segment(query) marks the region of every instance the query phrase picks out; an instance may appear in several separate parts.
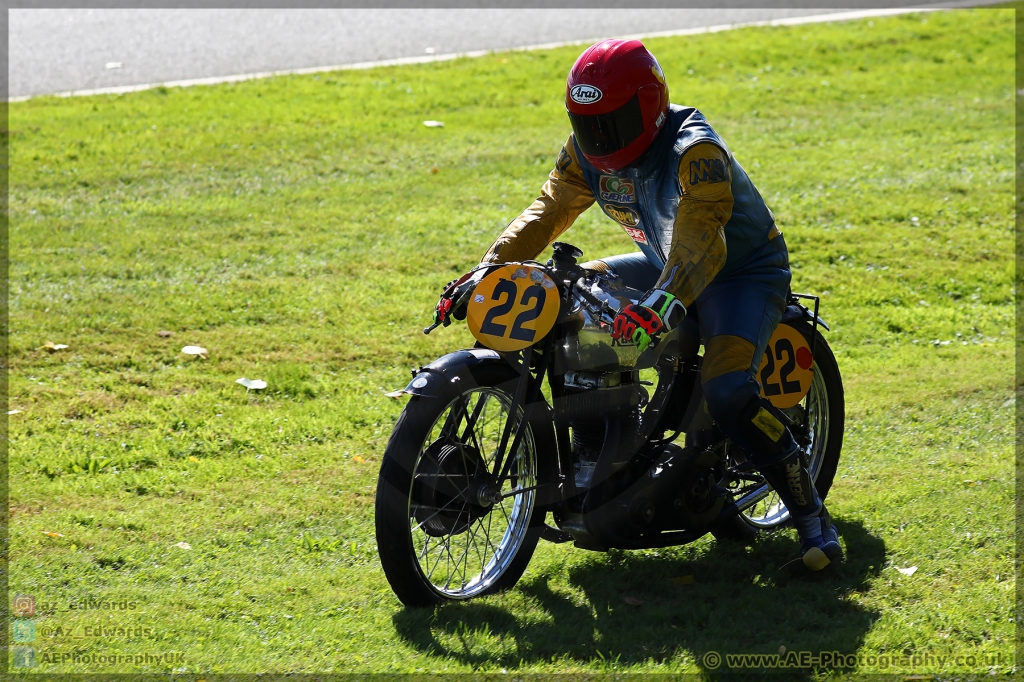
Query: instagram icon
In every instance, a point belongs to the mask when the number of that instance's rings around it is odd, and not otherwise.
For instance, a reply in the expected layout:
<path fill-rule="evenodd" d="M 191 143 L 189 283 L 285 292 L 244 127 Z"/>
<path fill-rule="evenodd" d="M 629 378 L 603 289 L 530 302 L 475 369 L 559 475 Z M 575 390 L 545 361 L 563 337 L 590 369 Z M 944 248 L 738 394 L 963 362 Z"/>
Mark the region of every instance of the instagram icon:
<path fill-rule="evenodd" d="M 25 595 L 18 595 L 13 600 L 12 611 L 15 616 L 22 617 L 33 617 L 35 614 L 35 600 L 33 596 Z"/>

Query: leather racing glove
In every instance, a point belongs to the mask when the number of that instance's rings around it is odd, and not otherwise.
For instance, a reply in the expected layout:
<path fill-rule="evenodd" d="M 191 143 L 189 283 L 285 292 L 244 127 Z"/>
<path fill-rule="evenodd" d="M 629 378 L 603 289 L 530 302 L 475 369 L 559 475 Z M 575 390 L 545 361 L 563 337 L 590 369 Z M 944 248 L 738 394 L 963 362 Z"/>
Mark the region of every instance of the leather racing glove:
<path fill-rule="evenodd" d="M 662 290 L 652 289 L 638 304 L 630 304 L 621 309 L 613 320 L 612 338 L 635 344 L 641 353 L 649 346 L 659 333 L 670 330 L 681 322 L 686 313 L 685 307 L 676 297 Z"/>
<path fill-rule="evenodd" d="M 457 279 L 449 281 L 442 289 L 442 293 L 435 307 L 434 316 L 434 326 L 442 325 L 448 327 L 453 319 L 462 321 L 466 318 L 468 301 L 467 288 L 474 286 L 488 273 L 488 268 L 477 267 Z"/>
<path fill-rule="evenodd" d="M 444 286 L 438 302 L 435 307 L 434 316 L 433 320 L 435 325 L 442 324 L 446 327 L 450 325 L 453 318 L 460 321 L 466 317 L 466 305 L 456 306 L 454 297 L 456 286 L 469 278 L 467 274 L 460 279 L 452 280 Z"/>

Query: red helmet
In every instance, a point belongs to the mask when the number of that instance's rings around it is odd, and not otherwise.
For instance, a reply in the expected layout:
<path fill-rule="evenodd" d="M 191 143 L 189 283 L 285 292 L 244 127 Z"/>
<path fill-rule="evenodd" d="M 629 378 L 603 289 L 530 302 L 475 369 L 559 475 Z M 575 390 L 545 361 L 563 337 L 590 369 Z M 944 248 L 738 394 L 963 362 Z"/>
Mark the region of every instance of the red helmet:
<path fill-rule="evenodd" d="M 663 71 L 654 57 L 639 40 L 605 40 L 594 45 L 583 52 L 572 67 L 567 81 L 565 102 L 576 140 L 585 157 L 598 169 L 608 172 L 618 171 L 636 160 L 648 147 L 664 125 L 669 104 L 669 94 Z"/>

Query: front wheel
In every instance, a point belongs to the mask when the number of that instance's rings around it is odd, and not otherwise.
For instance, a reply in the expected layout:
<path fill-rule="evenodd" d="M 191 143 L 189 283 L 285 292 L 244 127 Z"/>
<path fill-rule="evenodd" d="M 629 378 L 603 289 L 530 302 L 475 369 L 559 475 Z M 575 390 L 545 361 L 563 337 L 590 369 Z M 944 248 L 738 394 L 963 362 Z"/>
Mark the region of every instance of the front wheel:
<path fill-rule="evenodd" d="M 394 427 L 383 458 L 376 494 L 376 536 L 381 562 L 390 585 L 403 604 L 414 608 L 490 594 L 512 587 L 522 575 L 536 547 L 544 522 L 545 512 L 537 507 L 539 485 L 554 479 L 551 467 L 555 450 L 553 432 L 543 405 L 535 405 L 518 449 L 505 456 L 513 458 L 509 477 L 498 487 L 495 460 L 514 396 L 518 373 L 505 363 L 489 363 L 472 368 L 477 386 L 461 388 L 450 382 L 440 396 L 413 396 Z M 521 409 L 517 412 L 516 423 L 524 416 Z"/>
<path fill-rule="evenodd" d="M 814 364 L 811 386 L 806 396 L 799 404 L 782 410 L 797 424 L 791 431 L 808 464 L 809 474 L 821 499 L 826 499 L 837 471 L 843 439 L 845 414 L 844 391 L 837 361 L 823 336 L 808 324 L 801 322 L 793 325 L 814 348 Z M 777 528 L 789 522 L 790 513 L 775 491 L 769 488 L 762 498 L 752 506 L 714 529 L 713 533 L 716 538 L 751 542 L 760 531 Z"/>

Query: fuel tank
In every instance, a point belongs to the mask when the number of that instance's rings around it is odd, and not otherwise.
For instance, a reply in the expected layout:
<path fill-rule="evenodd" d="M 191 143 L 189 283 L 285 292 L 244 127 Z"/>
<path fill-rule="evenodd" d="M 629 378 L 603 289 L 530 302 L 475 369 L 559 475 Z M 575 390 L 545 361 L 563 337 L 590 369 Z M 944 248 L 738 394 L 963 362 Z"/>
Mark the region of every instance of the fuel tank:
<path fill-rule="evenodd" d="M 697 354 L 699 347 L 699 330 L 695 320 L 687 316 L 682 324 L 658 338 L 657 342 L 641 353 L 636 344 L 611 338 L 611 327 L 584 302 L 577 298 L 563 318 L 565 334 L 560 344 L 562 366 L 566 371 L 581 370 L 617 372 L 638 370 L 654 367 L 663 354 L 679 357 L 689 357 Z M 626 305 L 637 303 L 645 293 L 626 286 L 616 277 L 599 274 L 587 279 L 581 279 L 577 286 L 583 287 L 593 298 L 602 301 L 616 312 Z"/>

